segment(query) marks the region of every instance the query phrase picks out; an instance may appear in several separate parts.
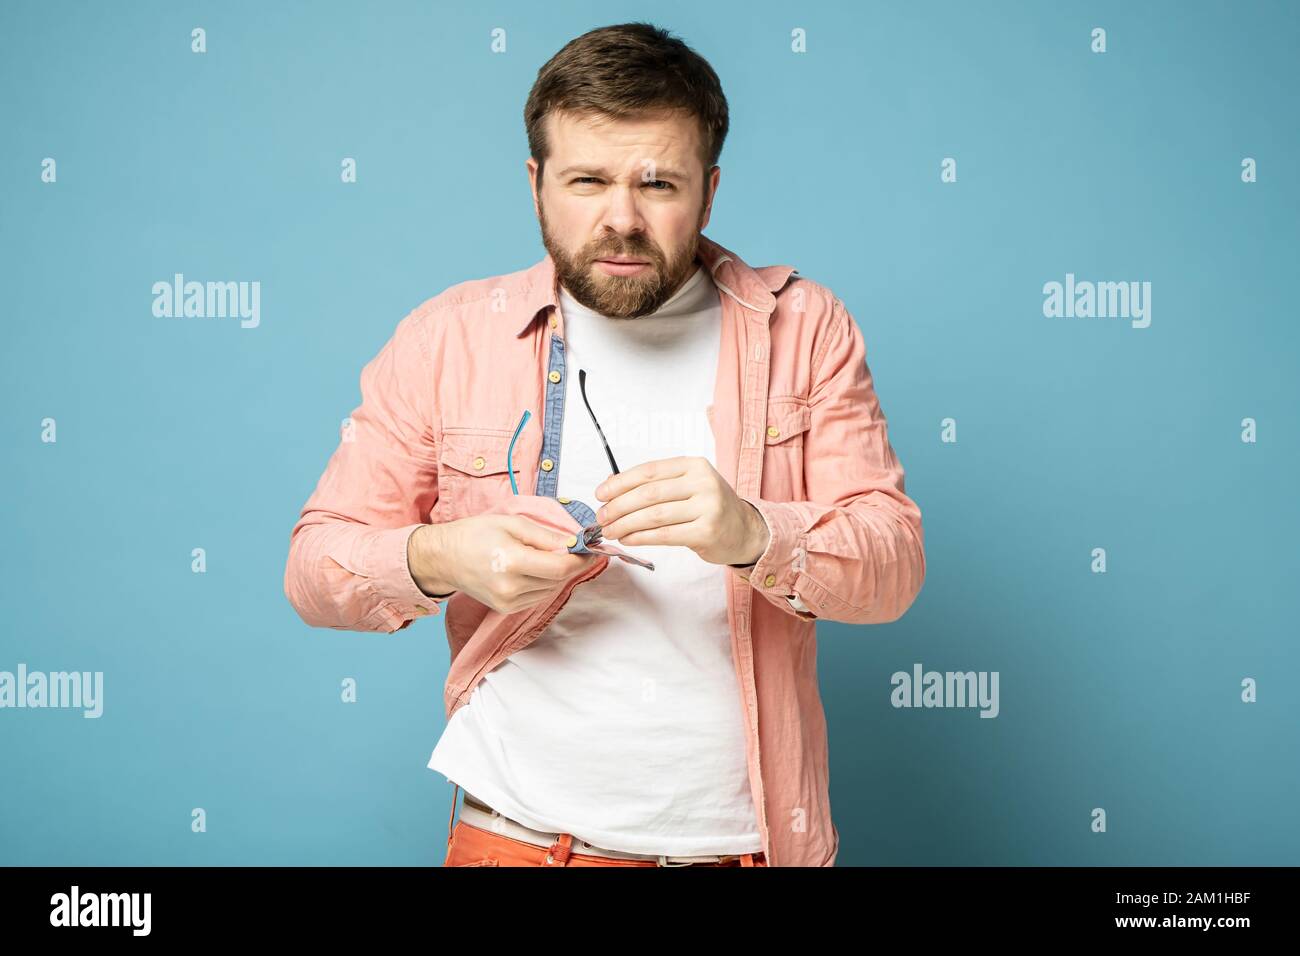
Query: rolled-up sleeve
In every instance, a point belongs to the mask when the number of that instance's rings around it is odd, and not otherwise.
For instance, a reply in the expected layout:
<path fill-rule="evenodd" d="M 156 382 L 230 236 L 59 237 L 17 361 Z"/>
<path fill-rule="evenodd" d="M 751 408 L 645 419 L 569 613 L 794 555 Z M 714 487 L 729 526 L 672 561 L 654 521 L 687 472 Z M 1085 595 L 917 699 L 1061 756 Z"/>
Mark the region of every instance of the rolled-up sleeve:
<path fill-rule="evenodd" d="M 926 574 L 920 507 L 905 493 L 904 471 L 888 439 L 886 420 L 877 399 L 860 329 L 837 297 L 814 353 L 810 400 L 811 424 L 804 437 L 806 501 L 780 502 L 754 497 L 746 498 L 765 517 L 770 533 L 769 544 L 746 578 L 769 601 L 792 615 L 807 619 L 809 615 L 797 611 L 788 598 L 796 595 L 820 618 L 852 623 L 889 623 L 901 617 L 918 595 Z"/>
<path fill-rule="evenodd" d="M 284 581 L 285 595 L 305 623 L 316 627 L 393 633 L 423 614 L 437 613 L 441 599 L 425 594 L 412 578 L 407 559 L 408 538 L 425 522 L 438 498 L 438 452 L 433 424 L 434 379 L 430 359 L 428 317 L 414 312 L 402 319 L 390 339 L 360 373 L 361 402 L 342 425 L 340 441 L 291 532 Z"/>

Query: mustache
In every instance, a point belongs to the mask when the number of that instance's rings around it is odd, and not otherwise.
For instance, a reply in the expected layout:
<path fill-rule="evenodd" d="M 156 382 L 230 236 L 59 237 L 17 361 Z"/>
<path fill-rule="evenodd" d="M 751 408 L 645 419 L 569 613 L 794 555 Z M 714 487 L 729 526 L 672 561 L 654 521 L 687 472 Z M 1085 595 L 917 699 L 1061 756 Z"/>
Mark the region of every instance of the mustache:
<path fill-rule="evenodd" d="M 620 248 L 618 249 L 602 249 L 590 255 L 589 260 L 593 262 L 603 258 L 626 257 L 634 257 L 643 259 L 656 264 L 662 261 L 656 251 L 650 248 Z"/>

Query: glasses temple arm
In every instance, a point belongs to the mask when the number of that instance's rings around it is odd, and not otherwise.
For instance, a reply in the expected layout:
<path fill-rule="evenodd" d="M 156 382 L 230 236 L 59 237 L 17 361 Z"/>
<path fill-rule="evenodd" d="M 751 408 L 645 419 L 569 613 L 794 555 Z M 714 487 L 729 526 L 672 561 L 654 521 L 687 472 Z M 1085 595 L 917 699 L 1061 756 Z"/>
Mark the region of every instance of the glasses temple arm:
<path fill-rule="evenodd" d="M 513 494 L 518 495 L 519 493 L 512 464 L 512 453 L 515 442 L 530 416 L 530 410 L 525 409 L 521 418 L 513 434 L 507 450 L 507 470 Z"/>

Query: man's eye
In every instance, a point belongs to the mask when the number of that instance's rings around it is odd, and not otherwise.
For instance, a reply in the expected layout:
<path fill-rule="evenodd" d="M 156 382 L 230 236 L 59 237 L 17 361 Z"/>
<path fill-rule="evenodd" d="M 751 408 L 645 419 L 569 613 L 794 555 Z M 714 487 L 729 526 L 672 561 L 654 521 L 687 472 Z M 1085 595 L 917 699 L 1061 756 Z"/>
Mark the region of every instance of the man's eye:
<path fill-rule="evenodd" d="M 645 185 L 653 186 L 658 185 L 667 188 L 653 190 L 656 191 L 668 191 L 676 188 L 669 181 L 655 180 L 646 181 Z M 595 177 L 578 177 L 573 180 L 573 184 L 585 184 L 599 182 Z"/>

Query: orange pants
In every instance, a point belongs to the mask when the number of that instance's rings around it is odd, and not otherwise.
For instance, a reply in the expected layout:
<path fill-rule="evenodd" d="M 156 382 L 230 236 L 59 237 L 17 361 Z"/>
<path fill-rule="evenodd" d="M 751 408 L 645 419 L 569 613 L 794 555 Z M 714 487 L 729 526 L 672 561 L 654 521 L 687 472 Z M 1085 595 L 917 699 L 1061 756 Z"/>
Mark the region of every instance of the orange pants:
<path fill-rule="evenodd" d="M 624 859 L 573 852 L 574 836 L 569 833 L 559 833 L 550 847 L 543 847 L 509 837 L 461 820 L 451 821 L 455 818 L 456 802 L 453 798 L 447 853 L 443 866 L 660 866 L 657 860 Z M 767 866 L 763 852 L 723 857 L 720 861 L 668 864 L 687 866 Z"/>

